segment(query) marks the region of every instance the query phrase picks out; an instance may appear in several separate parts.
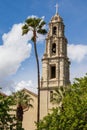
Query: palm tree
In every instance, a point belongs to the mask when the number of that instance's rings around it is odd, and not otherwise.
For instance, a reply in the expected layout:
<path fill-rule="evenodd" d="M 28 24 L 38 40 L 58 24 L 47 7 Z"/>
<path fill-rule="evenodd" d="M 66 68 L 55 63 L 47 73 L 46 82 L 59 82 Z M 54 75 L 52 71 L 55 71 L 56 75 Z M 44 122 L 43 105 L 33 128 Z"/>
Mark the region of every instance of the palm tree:
<path fill-rule="evenodd" d="M 13 95 L 15 97 L 15 101 L 17 105 L 16 113 L 17 121 L 17 127 L 18 127 L 22 128 L 23 115 L 25 111 L 28 111 L 30 107 L 33 107 L 31 103 L 30 103 L 32 99 L 33 102 L 33 100 L 28 93 L 27 95 L 24 90 L 21 91 L 19 91 Z M 19 128 L 17 128 L 17 129 L 18 129 Z"/>
<path fill-rule="evenodd" d="M 51 101 L 53 104 L 57 104 L 57 105 L 59 109 L 63 109 L 63 100 L 66 93 L 67 87 L 64 87 L 63 86 L 59 87 L 57 90 L 56 88 L 54 94 L 53 92 L 53 97 Z"/>
<path fill-rule="evenodd" d="M 45 22 L 45 21 L 40 18 L 33 17 L 35 18 L 28 18 L 25 22 L 25 24 L 22 28 L 22 35 L 26 34 L 30 31 L 34 32 L 33 33 L 33 35 L 31 39 L 34 44 L 35 58 L 36 56 L 37 69 L 38 83 L 38 98 L 37 113 L 37 122 L 39 122 L 40 114 L 40 74 L 39 61 L 38 56 L 36 43 L 37 39 L 37 33 L 40 34 L 44 35 L 48 32 L 43 28 L 46 23 Z"/>

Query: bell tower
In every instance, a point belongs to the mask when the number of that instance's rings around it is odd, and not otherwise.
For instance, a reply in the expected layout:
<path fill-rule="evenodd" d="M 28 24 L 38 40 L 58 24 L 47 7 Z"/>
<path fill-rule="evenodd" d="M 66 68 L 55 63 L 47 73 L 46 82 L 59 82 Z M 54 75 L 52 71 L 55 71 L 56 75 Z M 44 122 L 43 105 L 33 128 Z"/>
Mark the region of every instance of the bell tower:
<path fill-rule="evenodd" d="M 53 106 L 50 101 L 52 97 L 53 91 L 57 88 L 61 86 L 65 87 L 66 86 L 70 84 L 69 75 L 69 70 L 70 62 L 68 57 L 67 56 L 67 44 L 68 42 L 64 34 L 64 30 L 65 26 L 64 27 L 63 19 L 59 16 L 58 11 L 58 7 L 56 4 L 56 14 L 54 15 L 49 23 L 49 30 L 46 39 L 46 43 L 45 52 L 42 59 L 42 75 L 40 91 L 40 118 L 43 118 L 49 111 Z"/>

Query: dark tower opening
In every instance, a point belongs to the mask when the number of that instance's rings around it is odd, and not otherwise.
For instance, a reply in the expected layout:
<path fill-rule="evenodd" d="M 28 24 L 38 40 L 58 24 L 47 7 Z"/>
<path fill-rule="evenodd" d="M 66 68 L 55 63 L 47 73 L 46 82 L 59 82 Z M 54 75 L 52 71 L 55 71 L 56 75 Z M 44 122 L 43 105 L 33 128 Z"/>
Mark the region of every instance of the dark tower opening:
<path fill-rule="evenodd" d="M 56 35 L 57 29 L 57 27 L 55 25 L 53 28 L 53 35 Z"/>
<path fill-rule="evenodd" d="M 50 103 L 53 99 L 53 91 L 50 91 Z"/>
<path fill-rule="evenodd" d="M 54 42 L 52 45 L 52 53 L 55 54 L 56 54 L 56 44 Z"/>
<path fill-rule="evenodd" d="M 56 78 L 56 67 L 55 66 L 51 66 L 51 79 Z"/>

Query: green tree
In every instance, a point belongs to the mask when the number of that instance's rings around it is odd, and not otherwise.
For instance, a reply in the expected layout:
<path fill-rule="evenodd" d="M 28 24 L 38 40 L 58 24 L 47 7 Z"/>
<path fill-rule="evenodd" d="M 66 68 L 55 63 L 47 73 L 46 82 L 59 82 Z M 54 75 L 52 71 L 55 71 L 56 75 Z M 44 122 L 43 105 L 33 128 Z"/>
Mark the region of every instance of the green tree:
<path fill-rule="evenodd" d="M 70 87 L 65 93 L 62 104 L 63 104 L 63 109 L 60 109 L 60 112 L 57 111 L 59 111 L 59 107 L 58 107 L 54 109 L 53 109 L 52 113 L 49 114 L 41 120 L 39 124 L 37 124 L 37 130 L 87 130 L 87 75 L 82 78 L 76 78 L 74 82 Z"/>
<path fill-rule="evenodd" d="M 17 123 L 17 130 L 20 130 L 22 127 L 23 116 L 24 112 L 28 111 L 30 107 L 31 109 L 33 107 L 31 103 L 32 100 L 33 102 L 33 99 L 29 96 L 31 95 L 27 94 L 24 90 L 20 91 L 16 92 L 18 93 L 13 94 L 14 99 L 15 97 L 15 102 L 17 105 L 16 113 Z"/>
<path fill-rule="evenodd" d="M 45 22 L 45 21 L 40 18 L 35 18 L 37 17 L 33 18 L 28 18 L 25 22 L 25 24 L 22 28 L 22 32 L 23 30 L 22 35 L 26 34 L 30 31 L 34 32 L 33 33 L 33 35 L 31 39 L 34 44 L 35 58 L 36 56 L 37 69 L 38 83 L 38 102 L 37 117 L 37 122 L 39 122 L 39 120 L 40 114 L 39 116 L 40 112 L 39 114 L 40 110 L 40 74 L 39 61 L 38 56 L 36 43 L 37 39 L 37 33 L 40 34 L 44 35 L 48 32 L 43 28 L 46 23 Z"/>
<path fill-rule="evenodd" d="M 15 106 L 14 99 L 12 96 L 6 96 L 2 94 L 0 94 L 0 130 L 6 130 L 4 129 L 8 130 L 12 130 L 10 129 L 14 130 L 12 129 L 14 128 L 16 124 L 15 125 L 16 119 L 16 118 L 15 114 L 12 114 L 14 110 L 13 109 L 14 104 Z"/>
<path fill-rule="evenodd" d="M 57 108 L 58 106 L 60 110 L 63 106 L 63 100 L 65 96 L 66 92 L 68 89 L 69 88 L 61 86 L 57 88 L 56 88 L 54 92 L 53 93 L 53 97 L 51 101 L 52 103 L 57 105 Z"/>
<path fill-rule="evenodd" d="M 54 109 L 53 108 L 52 113 L 49 113 L 46 117 L 42 118 L 44 119 L 42 120 L 38 123 L 37 124 L 37 130 L 61 130 L 63 129 L 59 129 L 59 118 L 60 120 L 58 113 L 58 109 L 56 109 L 58 108 Z"/>
<path fill-rule="evenodd" d="M 71 84 L 71 88 L 70 90 L 66 95 L 63 102 L 64 110 L 61 115 L 62 121 L 63 122 L 61 127 L 64 129 L 65 127 L 69 130 L 69 127 L 72 130 L 76 129 L 77 130 L 86 130 L 87 128 L 87 75 L 81 78 L 76 78 L 73 84 L 72 86 Z"/>

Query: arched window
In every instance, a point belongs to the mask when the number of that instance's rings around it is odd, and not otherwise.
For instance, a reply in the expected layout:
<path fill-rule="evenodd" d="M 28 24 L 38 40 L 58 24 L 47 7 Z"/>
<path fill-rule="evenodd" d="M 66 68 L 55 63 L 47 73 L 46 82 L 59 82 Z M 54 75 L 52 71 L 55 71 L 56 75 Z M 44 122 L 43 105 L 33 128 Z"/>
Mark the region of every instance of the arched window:
<path fill-rule="evenodd" d="M 55 54 L 56 54 L 56 44 L 54 42 L 52 45 L 52 53 Z"/>
<path fill-rule="evenodd" d="M 56 35 L 57 29 L 57 27 L 55 25 L 53 28 L 53 34 Z"/>

